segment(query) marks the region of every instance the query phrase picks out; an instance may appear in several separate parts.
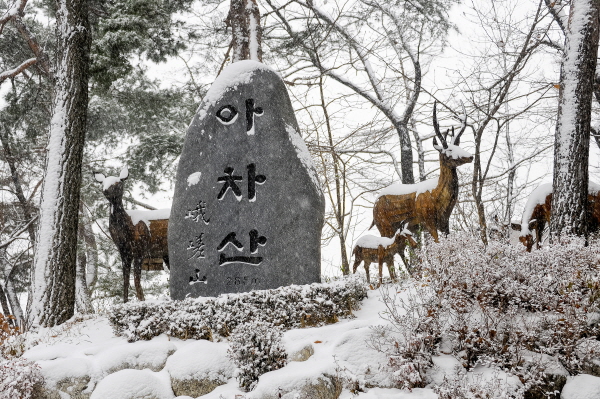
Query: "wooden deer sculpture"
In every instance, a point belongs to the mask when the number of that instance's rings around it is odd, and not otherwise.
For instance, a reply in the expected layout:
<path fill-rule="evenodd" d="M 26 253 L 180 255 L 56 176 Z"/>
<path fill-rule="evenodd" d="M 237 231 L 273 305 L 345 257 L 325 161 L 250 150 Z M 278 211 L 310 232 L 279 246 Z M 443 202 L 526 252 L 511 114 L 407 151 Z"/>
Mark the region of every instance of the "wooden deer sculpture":
<path fill-rule="evenodd" d="M 541 243 L 543 239 L 543 233 L 546 225 L 550 223 L 551 214 L 552 192 L 552 184 L 548 183 L 537 187 L 529 196 L 525 206 L 520 224 L 516 223 L 511 224 L 512 229 L 520 231 L 519 239 L 527 249 L 530 253 L 535 243 L 537 249 L 541 248 Z M 588 186 L 588 214 L 590 218 L 590 231 L 597 231 L 600 227 L 600 185 L 589 181 Z"/>
<path fill-rule="evenodd" d="M 355 260 L 353 267 L 354 274 L 361 262 L 364 262 L 364 266 L 366 273 L 367 281 L 370 281 L 370 264 L 374 262 L 378 262 L 379 268 L 379 287 L 382 283 L 382 269 L 384 261 L 388 268 L 389 274 L 392 279 L 396 281 L 396 275 L 394 269 L 393 259 L 396 252 L 402 256 L 406 247 L 406 241 L 413 249 L 419 244 L 414 240 L 411 232 L 407 230 L 402 231 L 398 230 L 393 238 L 383 237 L 379 237 L 371 235 L 366 235 L 362 236 L 358 239 L 354 248 L 353 253 Z"/>
<path fill-rule="evenodd" d="M 168 267 L 168 252 L 167 237 L 169 210 L 143 211 L 125 211 L 122 201 L 124 190 L 124 182 L 128 177 L 128 171 L 126 166 L 121 172 L 119 177 L 112 176 L 106 177 L 100 173 L 95 173 L 94 176 L 97 181 L 103 184 L 103 193 L 111 205 L 109 220 L 109 230 L 111 237 L 119 252 L 122 262 L 124 290 L 124 302 L 127 302 L 131 267 L 132 261 L 134 270 L 134 283 L 138 300 L 145 300 L 141 284 L 141 272 L 143 263 L 160 257 Z"/>
<path fill-rule="evenodd" d="M 373 210 L 373 223 L 383 237 L 390 237 L 407 222 L 409 230 L 416 234 L 420 226 L 430 233 L 434 240 L 438 243 L 438 230 L 449 235 L 449 218 L 457 201 L 459 188 L 456 168 L 461 165 L 472 162 L 473 158 L 471 154 L 459 147 L 461 136 L 466 128 L 466 113 L 463 106 L 463 113 L 461 130 L 455 136 L 453 127 L 451 136 L 447 130 L 445 136 L 440 133 L 436 112 L 436 103 L 434 103 L 433 114 L 433 123 L 436 136 L 433 141 L 435 149 L 439 152 L 440 172 L 439 178 L 430 179 L 416 184 L 396 184 L 383 189 L 376 200 Z M 437 139 L 442 143 L 438 145 Z"/>

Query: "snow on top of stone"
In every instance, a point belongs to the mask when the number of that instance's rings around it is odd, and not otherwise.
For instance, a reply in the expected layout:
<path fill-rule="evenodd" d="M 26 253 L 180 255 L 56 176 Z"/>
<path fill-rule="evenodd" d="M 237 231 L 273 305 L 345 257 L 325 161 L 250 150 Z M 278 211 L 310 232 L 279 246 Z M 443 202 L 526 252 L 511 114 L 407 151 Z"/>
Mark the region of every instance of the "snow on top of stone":
<path fill-rule="evenodd" d="M 220 100 L 224 93 L 230 90 L 235 90 L 238 85 L 250 83 L 251 78 L 257 70 L 266 70 L 274 72 L 271 68 L 262 63 L 251 60 L 243 60 L 231 64 L 225 68 L 213 83 L 203 99 L 202 108 L 198 110 L 199 117 L 202 118 L 206 116 L 206 110 Z"/>
<path fill-rule="evenodd" d="M 201 172 L 195 172 L 191 174 L 190 174 L 187 179 L 188 187 L 198 184 L 200 180 L 201 176 Z"/>
<path fill-rule="evenodd" d="M 289 125 L 286 125 L 286 130 L 291 141 L 295 149 L 297 155 L 301 162 L 304 166 L 308 172 L 312 182 L 316 189 L 320 192 L 320 184 L 316 172 L 315 168 L 313 164 L 311 156 L 306 144 L 300 135 L 295 128 Z"/>
<path fill-rule="evenodd" d="M 153 372 L 149 369 L 141 370 L 124 369 L 114 373 L 105 378 L 98 384 L 89 399 L 102 399 L 111 398 L 130 399 L 141 398 L 172 399 L 175 397 L 170 386 L 170 379 L 169 375 L 166 371 L 158 372 Z"/>
<path fill-rule="evenodd" d="M 437 177 L 413 184 L 408 184 L 396 183 L 389 186 L 381 190 L 378 195 L 377 198 L 387 195 L 403 195 L 412 193 L 416 193 L 415 199 L 421 194 L 428 191 L 430 192 L 437 187 L 438 183 L 438 177 Z"/>
<path fill-rule="evenodd" d="M 148 210 L 128 210 L 126 211 L 131 218 L 134 225 L 142 221 L 148 226 L 150 225 L 150 221 L 154 220 L 169 219 L 170 213 L 170 208 L 164 208 L 166 209 Z"/>
<path fill-rule="evenodd" d="M 222 342 L 215 342 L 203 340 L 190 340 L 179 343 L 180 348 L 166 362 L 165 368 L 173 379 L 182 380 L 201 380 L 218 381 L 224 383 L 232 377 L 236 368 L 227 354 L 229 344 Z"/>

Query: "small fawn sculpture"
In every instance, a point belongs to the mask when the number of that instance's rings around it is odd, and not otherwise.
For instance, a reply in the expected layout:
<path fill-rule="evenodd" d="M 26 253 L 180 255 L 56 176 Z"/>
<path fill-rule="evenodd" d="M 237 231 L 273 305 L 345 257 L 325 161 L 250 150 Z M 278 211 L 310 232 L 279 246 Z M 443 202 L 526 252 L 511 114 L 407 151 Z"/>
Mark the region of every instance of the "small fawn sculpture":
<path fill-rule="evenodd" d="M 537 249 L 541 248 L 541 243 L 543 239 L 543 233 L 546 226 L 550 222 L 551 214 L 552 192 L 552 184 L 548 183 L 538 187 L 531 193 L 525 206 L 520 224 L 518 223 L 511 223 L 512 230 L 520 231 L 519 240 L 526 247 L 527 253 L 531 251 L 535 243 Z M 600 185 L 590 182 L 588 184 L 588 214 L 590 218 L 590 231 L 597 231 L 600 227 Z"/>
<path fill-rule="evenodd" d="M 147 213 L 149 225 L 143 220 L 138 221 L 134 224 L 131 217 L 124 208 L 122 201 L 124 190 L 124 182 L 128 177 L 128 171 L 125 166 L 118 177 L 111 176 L 107 177 L 100 173 L 94 173 L 95 180 L 103 184 L 103 193 L 111 205 L 109 220 L 109 230 L 111 237 L 117 248 L 121 257 L 123 273 L 123 287 L 124 302 L 128 302 L 129 281 L 132 261 L 134 270 L 134 282 L 137 299 L 143 302 L 144 296 L 141 284 L 141 277 L 142 263 L 146 260 L 157 258 L 162 258 L 166 265 L 169 266 L 167 238 L 168 218 L 164 218 L 165 211 L 161 211 L 163 218 L 157 219 L 152 217 L 157 211 L 135 211 L 138 216 L 142 212 Z"/>
<path fill-rule="evenodd" d="M 383 262 L 387 265 L 390 277 L 395 281 L 396 277 L 393 261 L 394 256 L 397 252 L 402 258 L 406 245 L 406 241 L 413 249 L 419 244 L 414 240 L 411 232 L 407 230 L 402 231 L 398 230 L 393 238 L 383 237 L 379 237 L 371 235 L 366 235 L 362 236 L 358 239 L 354 248 L 353 253 L 355 260 L 353 267 L 354 274 L 361 262 L 364 262 L 364 266 L 366 273 L 367 281 L 370 281 L 370 264 L 374 262 L 378 262 L 379 268 L 379 287 L 382 283 L 382 272 Z"/>
<path fill-rule="evenodd" d="M 433 114 L 433 124 L 436 136 L 433 140 L 434 148 L 439 152 L 440 172 L 439 178 L 427 180 L 416 184 L 398 184 L 390 186 L 380 192 L 380 196 L 375 202 L 373 210 L 373 223 L 383 237 L 390 237 L 407 222 L 409 230 L 416 234 L 420 225 L 438 242 L 438 230 L 449 235 L 449 218 L 457 201 L 459 188 L 456 168 L 461 165 L 472 162 L 473 158 L 471 154 L 459 147 L 461 136 L 466 128 L 466 113 L 463 106 L 463 113 L 461 130 L 455 135 L 452 127 L 452 135 L 448 137 L 449 129 L 443 136 L 440 132 L 436 114 L 436 103 L 434 103 Z M 437 142 L 436 137 L 441 141 L 441 147 Z"/>

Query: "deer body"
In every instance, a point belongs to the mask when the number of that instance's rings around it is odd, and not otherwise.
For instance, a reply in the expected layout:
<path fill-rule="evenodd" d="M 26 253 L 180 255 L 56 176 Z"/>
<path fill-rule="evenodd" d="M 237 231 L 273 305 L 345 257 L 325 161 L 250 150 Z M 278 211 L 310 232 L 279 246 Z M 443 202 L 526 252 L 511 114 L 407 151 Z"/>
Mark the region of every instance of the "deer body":
<path fill-rule="evenodd" d="M 436 136 L 443 142 L 440 147 L 434 137 L 434 146 L 439 153 L 440 167 L 440 175 L 438 179 L 433 179 L 415 184 L 398 184 L 390 186 L 380 192 L 373 209 L 373 223 L 377 228 L 382 236 L 392 237 L 395 231 L 408 222 L 408 229 L 415 234 L 420 226 L 430 233 L 434 240 L 438 242 L 438 230 L 449 235 L 449 218 L 457 201 L 459 188 L 456 168 L 463 164 L 472 162 L 473 158 L 471 154 L 459 147 L 460 138 L 466 127 L 466 113 L 463 117 L 461 131 L 455 136 L 448 136 L 448 131 L 445 138 L 440 132 L 434 104 L 434 125 Z M 446 141 L 447 136 L 452 140 Z"/>
<path fill-rule="evenodd" d="M 128 300 L 129 283 L 132 263 L 134 271 L 134 283 L 138 300 L 145 300 L 141 284 L 141 276 L 142 264 L 145 260 L 160 258 L 169 266 L 168 257 L 167 235 L 168 223 L 168 210 L 150 211 L 125 211 L 122 201 L 124 180 L 129 176 L 126 168 L 119 177 L 105 177 L 101 174 L 95 173 L 96 180 L 104 184 L 103 193 L 110 203 L 111 207 L 109 218 L 109 230 L 111 237 L 119 252 L 122 263 L 124 291 L 124 303 Z M 148 219 L 148 223 L 141 219 Z"/>
<path fill-rule="evenodd" d="M 361 262 L 363 262 L 368 282 L 370 279 L 370 264 L 376 262 L 379 264 L 379 285 L 382 285 L 382 274 L 383 262 L 387 265 L 390 277 L 396 281 L 396 275 L 394 270 L 393 259 L 396 252 L 402 256 L 408 240 L 409 245 L 414 248 L 418 245 L 410 232 L 405 230 L 401 232 L 399 230 L 393 238 L 383 237 L 378 237 L 371 235 L 366 235 L 359 238 L 353 250 L 355 261 L 353 267 L 354 274 Z"/>
<path fill-rule="evenodd" d="M 541 244 L 543 237 L 543 232 L 547 224 L 550 223 L 551 214 L 552 192 L 552 184 L 548 183 L 540 186 L 531 193 L 525 206 L 520 224 L 516 223 L 510 225 L 515 230 L 520 231 L 519 239 L 530 253 L 535 242 L 537 249 L 541 248 Z M 600 185 L 590 182 L 588 184 L 588 214 L 590 218 L 590 231 L 597 231 L 600 227 Z"/>

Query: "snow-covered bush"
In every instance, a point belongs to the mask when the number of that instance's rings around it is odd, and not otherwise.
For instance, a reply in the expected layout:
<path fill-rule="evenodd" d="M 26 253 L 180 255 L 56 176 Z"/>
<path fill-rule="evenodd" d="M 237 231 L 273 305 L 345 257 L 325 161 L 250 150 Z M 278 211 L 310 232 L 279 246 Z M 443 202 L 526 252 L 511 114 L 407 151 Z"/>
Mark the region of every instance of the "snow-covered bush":
<path fill-rule="evenodd" d="M 438 399 L 524 399 L 524 393 L 522 388 L 515 388 L 504 379 L 497 376 L 493 376 L 487 379 L 480 375 L 475 375 L 474 379 L 463 375 L 457 375 L 450 378 L 446 377 L 440 385 L 433 387 L 434 392 L 438 394 Z"/>
<path fill-rule="evenodd" d="M 115 305 L 109 313 L 109 318 L 116 335 L 124 336 L 130 341 L 149 339 L 164 333 L 181 339 L 211 339 L 216 335 L 226 337 L 241 324 L 257 321 L 262 321 L 286 329 L 327 324 L 352 315 L 352 311 L 357 309 L 360 301 L 366 297 L 366 289 L 364 283 L 357 279 L 351 277 L 328 283 L 317 283 L 301 286 L 288 286 L 270 290 L 264 290 L 235 294 L 227 294 L 214 298 L 187 299 L 180 301 L 156 301 L 137 302 Z"/>
<path fill-rule="evenodd" d="M 281 329 L 263 321 L 258 321 L 240 325 L 235 329 L 229 337 L 230 347 L 228 350 L 228 354 L 236 366 L 236 377 L 239 383 L 239 386 L 247 392 L 253 389 L 262 374 L 284 367 L 287 361 L 287 355 L 281 341 L 282 332 Z"/>
<path fill-rule="evenodd" d="M 544 385 L 549 374 L 582 373 L 593 359 L 600 357 L 600 342 L 596 338 L 600 330 L 598 322 L 590 322 L 590 316 L 597 314 L 600 302 L 600 247 L 597 242 L 585 247 L 583 240 L 574 238 L 561 240 L 560 243 L 528 254 L 522 248 L 497 242 L 484 246 L 477 238 L 463 235 L 456 235 L 429 246 L 420 253 L 423 260 L 420 276 L 405 296 L 389 294 L 387 298 L 389 312 L 386 317 L 393 321 L 396 339 L 388 343 L 387 352 L 390 356 L 390 366 L 403 382 L 398 385 L 423 386 L 429 356 L 441 353 L 454 354 L 468 370 L 482 364 L 500 368 L 519 377 L 528 388 Z"/>
<path fill-rule="evenodd" d="M 22 358 L 7 358 L 0 357 L 0 399 L 27 399 L 35 397 L 37 392 L 41 389 L 44 380 L 39 366 L 35 363 Z"/>

